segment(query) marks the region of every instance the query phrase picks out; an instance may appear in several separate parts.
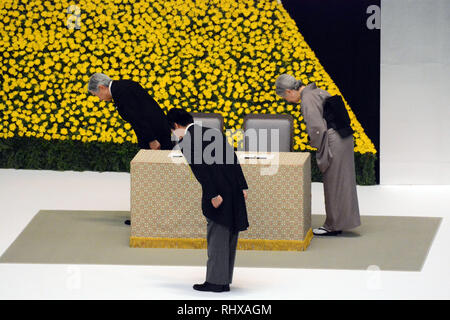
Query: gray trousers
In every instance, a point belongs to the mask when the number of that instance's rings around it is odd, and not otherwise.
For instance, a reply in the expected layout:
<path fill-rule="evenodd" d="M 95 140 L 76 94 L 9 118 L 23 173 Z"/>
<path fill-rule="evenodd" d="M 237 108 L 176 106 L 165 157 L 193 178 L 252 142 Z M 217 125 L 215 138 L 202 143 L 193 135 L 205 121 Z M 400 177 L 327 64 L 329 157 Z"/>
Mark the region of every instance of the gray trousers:
<path fill-rule="evenodd" d="M 238 240 L 238 233 L 232 233 L 229 229 L 222 225 L 216 223 L 209 219 L 207 219 L 207 251 L 208 257 L 207 264 L 206 281 L 213 284 L 225 285 L 232 283 L 233 272 L 236 253 L 236 249 Z"/>

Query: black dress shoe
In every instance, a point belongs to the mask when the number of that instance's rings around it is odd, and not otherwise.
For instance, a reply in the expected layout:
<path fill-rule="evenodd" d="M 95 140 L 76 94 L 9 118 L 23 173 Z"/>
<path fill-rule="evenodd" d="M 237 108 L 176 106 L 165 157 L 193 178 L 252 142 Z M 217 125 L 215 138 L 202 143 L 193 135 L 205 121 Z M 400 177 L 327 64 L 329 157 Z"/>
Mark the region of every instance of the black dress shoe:
<path fill-rule="evenodd" d="M 131 223 L 131 221 L 129 220 L 125 220 L 125 222 L 123 222 L 127 225 L 130 225 Z"/>
<path fill-rule="evenodd" d="M 194 290 L 201 291 L 220 292 L 225 292 L 230 291 L 230 289 L 229 285 L 220 285 L 214 284 L 207 282 L 206 282 L 202 284 L 195 284 L 193 287 Z"/>

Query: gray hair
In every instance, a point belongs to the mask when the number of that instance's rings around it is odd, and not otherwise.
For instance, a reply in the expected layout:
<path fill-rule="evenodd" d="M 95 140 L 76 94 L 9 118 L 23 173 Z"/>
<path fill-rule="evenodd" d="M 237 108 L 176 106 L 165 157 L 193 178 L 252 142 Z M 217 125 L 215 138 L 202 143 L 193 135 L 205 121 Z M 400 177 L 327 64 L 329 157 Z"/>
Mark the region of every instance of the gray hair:
<path fill-rule="evenodd" d="M 112 80 L 106 75 L 102 73 L 96 73 L 91 76 L 91 77 L 88 84 L 88 91 L 97 92 L 99 88 L 99 85 L 102 85 L 108 87 L 110 83 Z"/>
<path fill-rule="evenodd" d="M 281 74 L 277 79 L 275 83 L 276 89 L 276 94 L 284 98 L 285 90 L 289 89 L 292 90 L 297 90 L 304 85 L 301 80 L 298 80 L 294 77 L 288 74 Z"/>

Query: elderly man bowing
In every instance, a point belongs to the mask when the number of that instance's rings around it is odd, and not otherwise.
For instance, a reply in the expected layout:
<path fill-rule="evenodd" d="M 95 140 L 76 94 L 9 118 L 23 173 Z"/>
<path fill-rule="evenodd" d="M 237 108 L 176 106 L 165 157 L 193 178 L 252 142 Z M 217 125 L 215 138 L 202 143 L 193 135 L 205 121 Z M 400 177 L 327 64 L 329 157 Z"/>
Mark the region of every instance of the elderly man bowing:
<path fill-rule="evenodd" d="M 157 103 L 140 84 L 131 80 L 111 80 L 107 75 L 100 73 L 96 73 L 89 79 L 88 89 L 90 93 L 96 96 L 101 100 L 108 101 L 112 100 L 120 116 L 126 121 L 130 123 L 138 139 L 138 145 L 140 149 L 165 149 L 169 150 L 173 148 L 174 144 L 171 139 L 171 131 L 166 116 Z"/>
<path fill-rule="evenodd" d="M 171 139 L 171 130 L 165 114 L 158 104 L 141 85 L 131 80 L 113 80 L 103 73 L 96 73 L 91 76 L 88 85 L 89 92 L 104 101 L 113 101 L 114 104 L 120 116 L 126 121 L 130 123 L 138 139 L 138 145 L 140 149 L 169 150 L 173 148 L 174 143 Z M 125 223 L 129 225 L 131 220 L 126 220 Z"/>

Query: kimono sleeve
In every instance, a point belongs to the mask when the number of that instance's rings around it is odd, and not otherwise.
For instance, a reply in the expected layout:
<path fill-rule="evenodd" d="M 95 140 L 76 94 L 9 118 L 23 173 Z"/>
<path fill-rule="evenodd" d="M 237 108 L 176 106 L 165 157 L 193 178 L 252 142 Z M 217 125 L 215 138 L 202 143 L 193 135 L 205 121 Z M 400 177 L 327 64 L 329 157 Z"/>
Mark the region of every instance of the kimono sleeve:
<path fill-rule="evenodd" d="M 312 147 L 317 148 L 316 155 L 317 164 L 322 174 L 329 167 L 331 155 L 328 145 L 328 138 L 326 121 L 323 117 L 322 112 L 322 101 L 319 97 L 315 97 L 314 94 L 310 94 L 302 99 L 301 106 L 302 111 L 306 124 L 306 130 L 310 139 L 310 143 Z"/>

